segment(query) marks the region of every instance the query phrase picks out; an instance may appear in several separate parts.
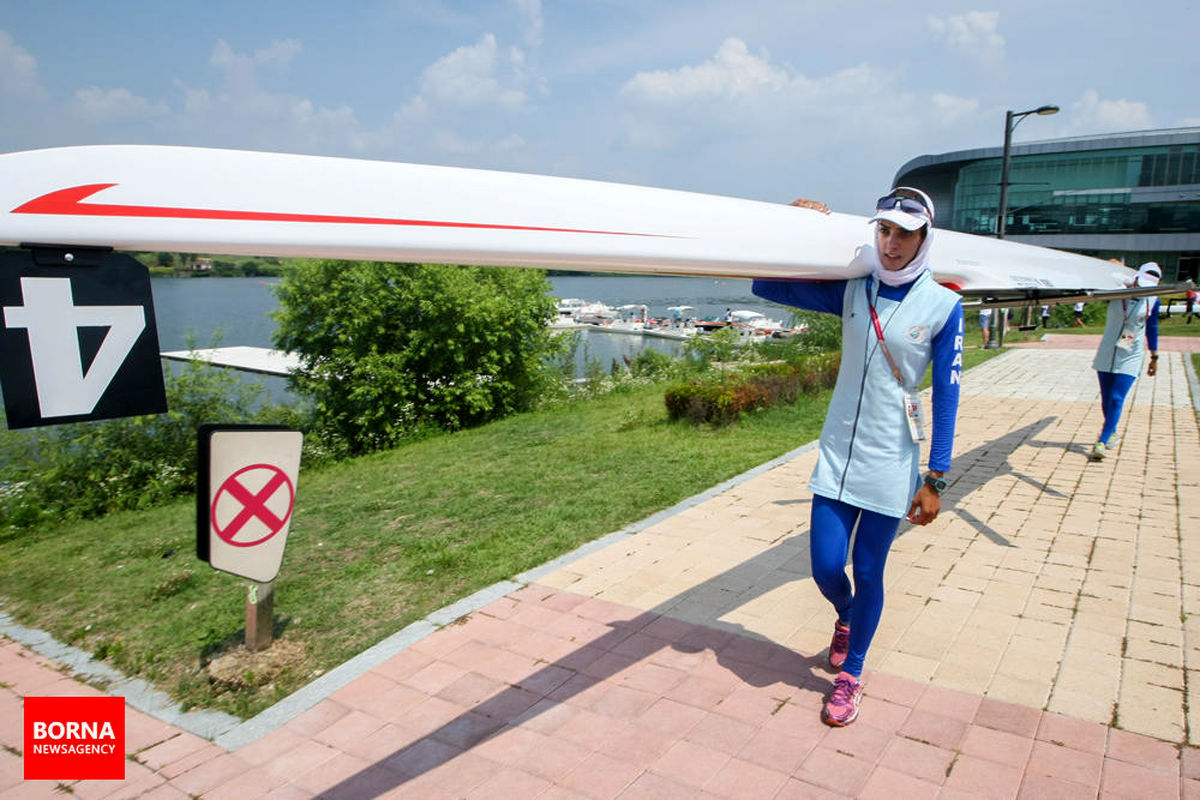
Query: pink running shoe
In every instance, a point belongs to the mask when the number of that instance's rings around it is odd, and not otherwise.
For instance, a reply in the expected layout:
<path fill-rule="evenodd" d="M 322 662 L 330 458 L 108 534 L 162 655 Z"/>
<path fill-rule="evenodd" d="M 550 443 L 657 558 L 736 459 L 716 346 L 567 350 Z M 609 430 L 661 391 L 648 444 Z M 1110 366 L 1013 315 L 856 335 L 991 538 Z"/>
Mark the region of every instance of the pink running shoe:
<path fill-rule="evenodd" d="M 848 654 L 850 633 L 850 627 L 839 622 L 835 622 L 835 627 L 830 647 L 828 660 L 831 667 L 835 669 L 840 669 L 844 663 Z"/>
<path fill-rule="evenodd" d="M 863 682 L 846 672 L 840 672 L 835 679 L 833 692 L 822 710 L 822 721 L 831 726 L 839 727 L 848 725 L 854 722 L 858 714 L 863 691 Z"/>

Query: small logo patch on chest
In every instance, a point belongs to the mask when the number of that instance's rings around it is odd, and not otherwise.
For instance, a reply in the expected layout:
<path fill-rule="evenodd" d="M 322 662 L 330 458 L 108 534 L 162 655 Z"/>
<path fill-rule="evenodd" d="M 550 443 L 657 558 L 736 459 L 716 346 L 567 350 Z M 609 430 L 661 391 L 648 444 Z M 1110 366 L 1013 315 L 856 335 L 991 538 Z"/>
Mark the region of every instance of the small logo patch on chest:
<path fill-rule="evenodd" d="M 906 335 L 909 341 L 915 344 L 925 343 L 929 338 L 930 334 L 930 327 L 922 325 L 915 325 L 907 329 Z"/>

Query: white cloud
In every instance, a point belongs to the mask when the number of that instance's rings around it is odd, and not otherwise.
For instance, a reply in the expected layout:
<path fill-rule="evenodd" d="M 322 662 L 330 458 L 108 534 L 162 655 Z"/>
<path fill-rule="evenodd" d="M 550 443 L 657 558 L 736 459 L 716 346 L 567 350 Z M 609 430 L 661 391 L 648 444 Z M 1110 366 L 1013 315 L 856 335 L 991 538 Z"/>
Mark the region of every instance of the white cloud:
<path fill-rule="evenodd" d="M 931 103 L 937 113 L 936 121 L 945 124 L 967 119 L 975 115 L 979 108 L 979 101 L 975 99 L 958 97 L 939 92 L 932 95 Z"/>
<path fill-rule="evenodd" d="M 0 97 L 5 96 L 40 99 L 44 93 L 37 75 L 37 66 L 36 59 L 16 42 L 6 30 L 0 30 Z"/>
<path fill-rule="evenodd" d="M 322 108 L 305 96 L 268 90 L 260 79 L 266 70 L 285 68 L 305 50 L 299 41 L 285 39 L 253 52 L 238 52 L 222 39 L 214 47 L 209 62 L 220 74 L 217 86 L 195 86 L 176 81 L 182 100 L 182 110 L 172 122 L 188 142 L 280 150 L 397 157 L 405 160 L 492 157 L 520 150 L 527 142 L 504 123 L 509 113 L 531 111 L 529 86 L 538 87 L 528 74 L 525 52 L 519 47 L 502 48 L 493 34 L 482 35 L 474 44 L 458 47 L 427 66 L 418 76 L 418 92 L 380 127 L 364 128 L 351 107 Z M 540 21 L 540 4 L 525 2 L 524 9 Z"/>
<path fill-rule="evenodd" d="M 493 33 L 485 33 L 473 44 L 460 46 L 427 65 L 417 78 L 418 91 L 395 112 L 386 126 L 366 134 L 374 151 L 404 160 L 465 161 L 499 168 L 529 146 L 517 127 L 531 119 L 538 110 L 531 96 L 546 94 L 544 80 L 531 70 L 526 51 L 519 47 L 502 47 Z M 540 2 L 512 0 L 540 31 L 541 17 Z"/>
<path fill-rule="evenodd" d="M 814 58 L 805 63 L 807 70 L 747 46 L 743 39 L 729 38 L 712 54 L 688 64 L 634 74 L 619 90 L 623 164 L 621 180 L 786 202 L 797 196 L 817 197 L 842 210 L 856 210 L 862 200 L 849 186 L 861 175 L 870 176 L 874 192 L 888 181 L 897 167 L 919 153 L 956 149 L 966 136 L 976 137 L 980 113 L 979 100 L 940 89 L 936 80 L 915 79 L 904 63 L 863 62 L 821 72 L 811 68 L 828 62 Z"/>
<path fill-rule="evenodd" d="M 250 54 L 236 51 L 223 40 L 218 40 L 209 61 L 221 73 L 219 86 L 212 88 L 191 86 L 176 80 L 176 87 L 182 96 L 182 110 L 171 120 L 177 136 L 187 142 L 305 152 L 343 152 L 354 149 L 363 136 L 353 110 L 345 106 L 331 108 L 319 107 L 307 98 L 284 92 L 272 92 L 260 86 L 259 70 L 286 68 L 303 50 L 302 42 L 294 40 L 278 40 Z"/>
<path fill-rule="evenodd" d="M 790 137 L 809 144 L 843 139 L 852 132 L 874 136 L 883 119 L 893 133 L 908 128 L 916 98 L 895 86 L 896 76 L 862 64 L 817 77 L 806 76 L 789 67 L 773 64 L 767 54 L 753 55 L 742 40 L 731 37 L 721 44 L 713 57 L 697 65 L 687 65 L 674 69 L 638 73 L 621 87 L 619 95 L 624 108 L 623 125 L 628 141 L 637 147 L 666 148 L 697 137 L 710 139 L 731 131 L 766 141 Z"/>
<path fill-rule="evenodd" d="M 232 146 L 303 152 L 344 152 L 360 140 L 361 132 L 353 110 L 348 107 L 327 108 L 315 106 L 309 99 L 283 93 L 256 92 L 233 94 L 186 88 L 185 93 L 185 111 L 175 120 L 181 135 L 188 140 L 198 144 L 220 143 Z"/>
<path fill-rule="evenodd" d="M 214 65 L 226 69 L 239 68 L 243 66 L 258 66 L 262 65 L 278 67 L 286 66 L 303 51 L 303 45 L 299 40 L 290 39 L 286 40 L 275 40 L 268 47 L 260 49 L 251 54 L 238 54 L 223 40 L 218 40 L 209 61 Z"/>
<path fill-rule="evenodd" d="M 741 39 L 729 38 L 718 49 L 712 58 L 700 64 L 683 66 L 676 69 L 638 73 L 621 87 L 620 96 L 627 106 L 643 114 L 665 113 L 669 105 L 672 115 L 689 108 L 704 114 L 713 114 L 713 125 L 755 123 L 730 112 L 735 108 L 748 114 L 813 116 L 824 118 L 875 113 L 880 104 L 891 106 L 885 95 L 890 93 L 901 99 L 905 96 L 889 88 L 896 78 L 862 63 L 819 77 L 809 77 L 788 67 L 773 65 L 766 54 L 754 56 Z"/>
<path fill-rule="evenodd" d="M 1080 134 L 1085 134 L 1146 129 L 1153 127 L 1152 118 L 1146 103 L 1124 99 L 1110 100 L 1102 99 L 1096 89 L 1088 89 L 1070 107 L 1067 118 L 1063 121 L 1071 131 Z"/>
<path fill-rule="evenodd" d="M 183 95 L 183 111 L 185 115 L 198 116 L 211 113 L 213 102 L 211 94 L 207 89 L 191 87 L 176 78 L 174 82 L 175 88 Z"/>
<path fill-rule="evenodd" d="M 663 70 L 638 73 L 620 89 L 623 96 L 651 103 L 676 101 L 696 97 L 733 97 L 784 88 L 792 81 L 785 71 L 771 66 L 766 57 L 751 54 L 743 40 L 731 36 L 722 43 L 713 58 L 697 66 L 684 66 L 674 70 Z"/>
<path fill-rule="evenodd" d="M 257 73 L 260 67 L 279 69 L 285 67 L 298 55 L 302 52 L 302 44 L 295 40 L 279 40 L 272 42 L 270 46 L 258 50 L 252 53 L 238 53 L 224 40 L 218 40 L 214 46 L 209 63 L 221 72 L 225 85 L 230 91 L 253 93 L 258 83 Z"/>
<path fill-rule="evenodd" d="M 90 122 L 99 123 L 146 119 L 165 116 L 169 113 L 169 108 L 166 104 L 152 102 L 123 88 L 113 89 L 103 89 L 94 86 L 75 91 L 69 105 L 71 113 Z"/>
<path fill-rule="evenodd" d="M 972 11 L 965 14 L 942 17 L 928 16 L 927 21 L 936 38 L 942 40 L 951 51 L 967 55 L 977 60 L 984 65 L 993 66 L 1003 62 L 1006 43 L 1004 37 L 998 34 L 999 12 L 991 11 Z"/>
<path fill-rule="evenodd" d="M 527 45 L 533 48 L 537 48 L 542 44 L 543 38 L 544 22 L 543 18 L 541 0 L 511 0 L 512 3 L 527 21 L 527 27 L 525 38 Z"/>
<path fill-rule="evenodd" d="M 476 44 L 462 46 L 436 61 L 424 70 L 419 81 L 420 94 L 410 105 L 419 108 L 440 107 L 461 108 L 496 106 L 510 111 L 526 107 L 528 97 L 525 87 L 527 82 L 524 68 L 525 54 L 520 48 L 513 47 L 502 53 L 493 34 L 487 32 Z"/>

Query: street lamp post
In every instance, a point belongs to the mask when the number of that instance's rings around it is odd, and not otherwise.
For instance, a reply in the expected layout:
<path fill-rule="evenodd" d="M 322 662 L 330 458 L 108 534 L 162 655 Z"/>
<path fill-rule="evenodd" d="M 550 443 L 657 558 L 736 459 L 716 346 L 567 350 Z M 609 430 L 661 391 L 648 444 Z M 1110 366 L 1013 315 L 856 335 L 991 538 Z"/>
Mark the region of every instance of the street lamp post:
<path fill-rule="evenodd" d="M 1059 112 L 1059 107 L 1054 105 L 1044 105 L 1037 108 L 1018 112 L 1006 110 L 1006 118 L 1000 182 L 1000 195 L 996 227 L 996 237 L 1001 239 L 1005 237 L 1008 205 L 1009 176 L 1011 160 L 1011 146 L 1012 134 L 1017 124 L 1026 117 L 1032 115 L 1051 115 Z M 992 318 L 993 331 L 988 343 L 987 348 L 997 348 L 1001 346 L 1005 324 L 1006 309 L 997 309 Z"/>
<path fill-rule="evenodd" d="M 1044 105 L 1034 109 L 1020 112 L 1006 111 L 1005 132 L 1000 183 L 1000 195 L 996 231 L 996 238 L 1004 238 L 1006 230 L 1006 223 L 1008 200 L 1009 174 L 1011 161 L 1011 144 L 1012 134 L 1017 124 L 1026 117 L 1032 115 L 1052 115 L 1059 112 L 1059 107 L 1054 105 Z"/>

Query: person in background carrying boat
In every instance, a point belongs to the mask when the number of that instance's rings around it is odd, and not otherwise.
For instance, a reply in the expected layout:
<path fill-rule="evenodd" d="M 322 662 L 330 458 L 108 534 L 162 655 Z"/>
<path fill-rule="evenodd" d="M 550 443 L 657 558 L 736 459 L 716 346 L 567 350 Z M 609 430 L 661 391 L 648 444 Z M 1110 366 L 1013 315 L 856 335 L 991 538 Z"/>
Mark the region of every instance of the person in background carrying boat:
<path fill-rule="evenodd" d="M 1143 340 L 1150 353 L 1147 375 L 1154 376 L 1157 370 L 1157 353 L 1159 300 L 1155 297 L 1110 300 L 1107 305 L 1105 330 L 1093 361 L 1099 382 L 1103 423 L 1101 432 L 1091 451 L 1092 460 L 1102 460 L 1111 446 L 1111 438 L 1119 422 L 1125 397 L 1141 372 L 1144 351 Z M 1136 287 L 1153 287 L 1159 283 L 1162 273 L 1158 263 L 1148 262 L 1143 264 L 1129 285 Z"/>
<path fill-rule="evenodd" d="M 856 720 L 862 698 L 864 661 L 884 608 L 884 564 L 902 518 L 923 526 L 937 518 L 950 467 L 959 396 L 965 318 L 959 295 L 934 282 L 929 259 L 935 213 L 933 203 L 923 191 L 899 186 L 876 202 L 874 248 L 863 246 L 873 265 L 872 275 L 850 280 L 816 282 L 755 279 L 752 290 L 756 295 L 778 303 L 842 316 L 842 362 L 821 436 L 819 457 L 808 488 L 813 492 L 810 544 L 813 578 L 837 613 L 828 662 L 838 672 L 821 718 L 831 726 L 845 726 Z M 933 366 L 933 415 L 928 472 L 920 474 L 920 443 L 926 436 L 919 387 L 931 362 Z M 846 573 L 846 561 L 856 523 L 852 560 L 853 584 Z M 798 200 L 792 204 L 828 213 L 826 205 Z"/>

